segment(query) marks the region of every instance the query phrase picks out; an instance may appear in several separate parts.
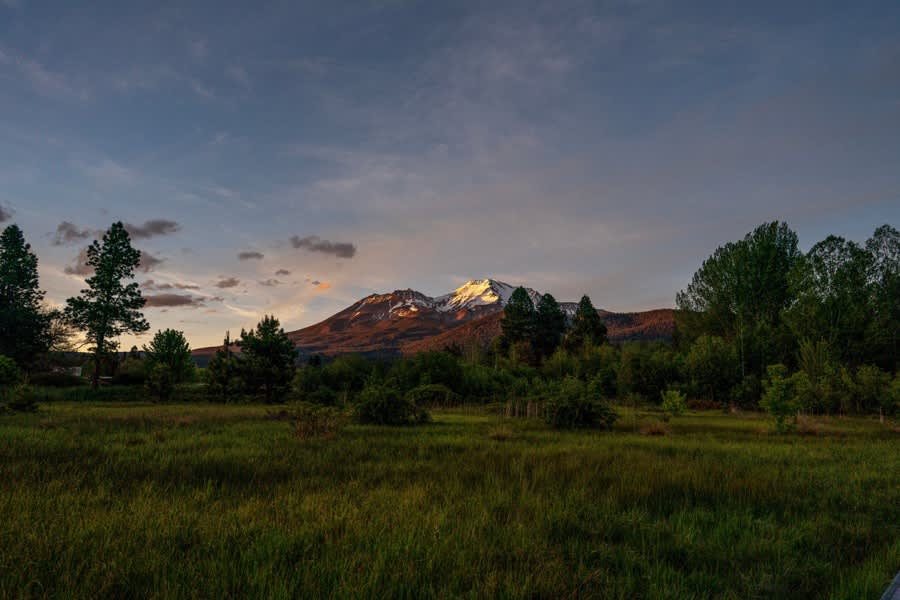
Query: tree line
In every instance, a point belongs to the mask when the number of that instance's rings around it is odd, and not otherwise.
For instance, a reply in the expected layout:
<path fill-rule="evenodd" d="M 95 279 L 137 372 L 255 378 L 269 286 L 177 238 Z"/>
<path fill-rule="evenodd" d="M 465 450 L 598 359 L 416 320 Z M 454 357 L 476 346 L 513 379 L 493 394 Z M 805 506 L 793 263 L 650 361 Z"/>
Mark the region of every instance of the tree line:
<path fill-rule="evenodd" d="M 611 423 L 610 402 L 690 404 L 696 407 L 736 407 L 769 410 L 785 428 L 795 413 L 896 415 L 900 401 L 898 334 L 900 330 L 900 234 L 888 224 L 878 228 L 863 245 L 832 235 L 802 253 L 796 233 L 784 222 L 763 223 L 741 239 L 718 247 L 701 265 L 686 288 L 678 293 L 674 342 L 609 344 L 605 323 L 587 295 L 568 316 L 550 293 L 539 297 L 536 306 L 526 289 L 516 288 L 504 308 L 500 335 L 488 348 L 474 344 L 398 359 L 369 360 L 360 357 L 314 358 L 298 366 L 295 347 L 274 316 L 267 316 L 235 340 L 227 336 L 196 384 L 209 400 L 227 402 L 257 398 L 269 402 L 299 399 L 323 405 L 379 406 L 407 421 L 422 418 L 417 407 L 438 403 L 485 402 L 532 403 L 553 408 L 551 418 L 569 422 L 573 413 L 595 423 Z M 46 367 L 45 355 L 64 346 L 74 330 L 82 333 L 90 347 L 90 381 L 95 390 L 110 362 L 146 386 L 159 400 L 169 399 L 180 384 L 198 380 L 184 333 L 172 330 L 159 331 L 150 343 L 119 364 L 117 338 L 124 333 L 143 333 L 150 328 L 142 313 L 145 301 L 134 278 L 140 259 L 122 223 L 116 223 L 88 248 L 87 261 L 93 271 L 80 295 L 68 299 L 63 310 L 48 309 L 38 284 L 37 259 L 17 225 L 8 226 L 0 236 L 0 356 L 0 387 L 20 395 L 23 376 Z"/>

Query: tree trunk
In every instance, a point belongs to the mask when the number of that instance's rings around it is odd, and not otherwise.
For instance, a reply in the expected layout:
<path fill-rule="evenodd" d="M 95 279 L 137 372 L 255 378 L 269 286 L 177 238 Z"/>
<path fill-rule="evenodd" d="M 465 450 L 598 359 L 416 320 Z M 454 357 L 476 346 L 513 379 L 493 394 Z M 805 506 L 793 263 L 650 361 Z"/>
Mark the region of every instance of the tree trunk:
<path fill-rule="evenodd" d="M 99 387 L 100 372 L 103 353 L 103 344 L 102 340 L 98 340 L 97 347 L 94 359 L 95 363 L 91 381 L 92 390 L 96 391 Z"/>

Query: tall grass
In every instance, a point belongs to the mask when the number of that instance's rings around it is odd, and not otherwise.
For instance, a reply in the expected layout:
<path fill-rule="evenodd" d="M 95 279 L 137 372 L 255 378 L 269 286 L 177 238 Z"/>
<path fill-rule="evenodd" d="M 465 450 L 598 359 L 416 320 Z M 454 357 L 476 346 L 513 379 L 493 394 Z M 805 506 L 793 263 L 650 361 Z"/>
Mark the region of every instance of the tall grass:
<path fill-rule="evenodd" d="M 633 434 L 630 415 L 612 432 L 556 432 L 535 421 L 506 419 L 496 415 L 435 411 L 432 425 L 401 428 L 352 426 L 332 440 L 302 440 L 293 436 L 288 423 L 269 418 L 265 406 L 103 404 L 46 404 L 38 414 L 0 418 L 0 597 L 144 598 L 149 597 L 323 597 L 356 598 L 414 597 L 781 598 L 877 598 L 900 566 L 900 436 L 870 420 L 823 419 L 816 436 L 776 436 L 760 418 L 693 413 L 669 423 L 667 436 Z"/>

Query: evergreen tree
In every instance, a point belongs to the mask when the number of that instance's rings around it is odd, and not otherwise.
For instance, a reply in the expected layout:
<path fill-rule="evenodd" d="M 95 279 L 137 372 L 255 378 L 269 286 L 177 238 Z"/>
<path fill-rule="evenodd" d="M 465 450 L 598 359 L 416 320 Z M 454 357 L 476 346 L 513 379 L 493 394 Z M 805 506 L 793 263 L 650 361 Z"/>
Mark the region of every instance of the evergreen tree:
<path fill-rule="evenodd" d="M 566 340 L 566 346 L 573 351 L 579 351 L 586 345 L 601 345 L 607 340 L 607 329 L 602 319 L 587 295 L 583 295 L 579 303 L 572 321 L 572 325 Z"/>
<path fill-rule="evenodd" d="M 136 282 L 124 284 L 123 280 L 133 279 L 135 269 L 140 265 L 140 251 L 132 247 L 129 235 L 121 222 L 115 222 L 104 235 L 102 241 L 95 240 L 87 249 L 87 264 L 94 269 L 94 274 L 86 280 L 87 288 L 81 291 L 81 295 L 67 300 L 66 316 L 75 327 L 85 332 L 87 340 L 93 345 L 94 363 L 92 386 L 96 389 L 99 384 L 101 360 L 116 345 L 114 338 L 124 333 L 141 333 L 150 328 L 141 311 L 145 301 Z"/>
<path fill-rule="evenodd" d="M 544 294 L 537 305 L 535 319 L 533 344 L 537 353 L 542 357 L 550 357 L 559 346 L 566 329 L 566 317 L 559 304 L 551 294 Z"/>
<path fill-rule="evenodd" d="M 0 236 L 0 355 L 11 357 L 21 368 L 28 368 L 37 355 L 47 351 L 50 344 L 50 318 L 40 308 L 45 293 L 38 288 L 37 258 L 25 241 L 23 233 L 17 225 L 13 224 L 5 228 Z"/>
<path fill-rule="evenodd" d="M 534 338 L 535 310 L 534 305 L 527 291 L 522 287 L 518 287 L 512 294 L 504 309 L 504 314 L 501 324 L 502 333 L 501 344 L 504 350 L 518 342 L 529 342 Z"/>
<path fill-rule="evenodd" d="M 249 389 L 262 390 L 266 403 L 283 400 L 288 390 L 295 371 L 296 349 L 275 317 L 266 315 L 257 325 L 255 330 L 247 331 L 242 330 L 238 344 L 242 351 L 245 376 Z"/>
<path fill-rule="evenodd" d="M 147 380 L 148 385 L 155 395 L 162 401 L 169 400 L 175 385 L 188 379 L 194 370 L 194 364 L 189 345 L 182 332 L 170 329 L 163 331 L 158 331 L 149 345 L 144 346 Z"/>
<path fill-rule="evenodd" d="M 218 350 L 210 361 L 205 371 L 208 392 L 214 398 L 223 402 L 233 401 L 241 395 L 243 388 L 243 383 L 241 375 L 242 366 L 238 357 L 233 353 L 232 348 L 235 342 L 230 339 L 230 332 L 227 332 L 223 343 L 223 347 Z"/>

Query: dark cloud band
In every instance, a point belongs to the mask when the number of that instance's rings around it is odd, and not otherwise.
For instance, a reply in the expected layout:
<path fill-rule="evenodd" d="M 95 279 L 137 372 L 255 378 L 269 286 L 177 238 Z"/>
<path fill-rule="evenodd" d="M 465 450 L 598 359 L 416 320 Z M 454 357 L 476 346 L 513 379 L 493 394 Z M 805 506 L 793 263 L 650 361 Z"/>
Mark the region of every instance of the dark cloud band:
<path fill-rule="evenodd" d="M 339 258 L 351 258 L 355 256 L 356 252 L 356 247 L 354 244 L 345 242 L 334 242 L 322 239 L 317 236 L 307 236 L 302 238 L 295 235 L 290 238 L 291 244 L 294 248 L 308 250 L 306 251 L 333 255 Z"/>

